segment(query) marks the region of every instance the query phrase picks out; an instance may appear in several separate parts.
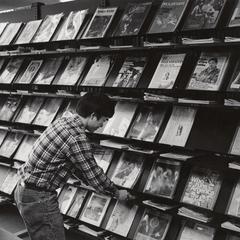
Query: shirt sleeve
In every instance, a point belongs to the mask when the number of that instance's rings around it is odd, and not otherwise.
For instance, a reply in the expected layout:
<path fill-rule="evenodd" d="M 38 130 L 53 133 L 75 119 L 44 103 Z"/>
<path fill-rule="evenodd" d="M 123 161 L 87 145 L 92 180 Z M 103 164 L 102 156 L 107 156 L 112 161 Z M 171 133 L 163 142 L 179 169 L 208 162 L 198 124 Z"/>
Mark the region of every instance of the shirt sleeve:
<path fill-rule="evenodd" d="M 103 170 L 97 164 L 93 156 L 91 146 L 85 134 L 80 134 L 76 137 L 72 137 L 70 143 L 69 151 L 67 155 L 71 161 L 77 169 L 76 174 L 78 175 L 80 174 L 79 178 L 86 180 L 87 183 L 95 189 L 100 192 L 104 192 L 108 191 L 114 195 L 115 195 L 117 189 L 113 182 L 104 174 Z"/>

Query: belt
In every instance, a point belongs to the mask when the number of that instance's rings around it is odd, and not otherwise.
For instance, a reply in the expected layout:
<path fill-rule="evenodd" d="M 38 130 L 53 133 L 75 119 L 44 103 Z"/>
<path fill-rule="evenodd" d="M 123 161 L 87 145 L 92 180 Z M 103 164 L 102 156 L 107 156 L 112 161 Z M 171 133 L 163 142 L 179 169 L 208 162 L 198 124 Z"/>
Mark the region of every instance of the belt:
<path fill-rule="evenodd" d="M 57 192 L 54 190 L 50 190 L 45 187 L 41 187 L 37 186 L 36 185 L 32 183 L 24 182 L 23 184 L 25 188 L 37 191 L 43 191 L 53 193 Z"/>

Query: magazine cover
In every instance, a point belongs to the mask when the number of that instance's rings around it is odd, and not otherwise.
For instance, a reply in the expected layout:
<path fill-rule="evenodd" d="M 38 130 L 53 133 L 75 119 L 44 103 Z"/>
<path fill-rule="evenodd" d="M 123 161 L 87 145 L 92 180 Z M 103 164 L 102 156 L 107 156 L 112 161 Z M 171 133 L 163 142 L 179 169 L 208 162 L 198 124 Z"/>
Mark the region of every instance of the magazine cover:
<path fill-rule="evenodd" d="M 167 160 L 157 159 L 153 165 L 150 173 L 148 179 L 144 188 L 144 192 L 147 193 L 158 196 L 170 198 L 173 198 L 179 178 L 181 168 L 181 164 L 178 162 L 170 160 L 170 161 Z"/>
<path fill-rule="evenodd" d="M 240 178 L 236 184 L 231 197 L 229 200 L 229 204 L 227 212 L 227 214 L 238 217 L 240 217 Z"/>
<path fill-rule="evenodd" d="M 92 193 L 86 205 L 85 206 L 79 219 L 85 222 L 99 227 L 100 226 L 104 216 L 106 212 L 111 199 L 111 198 L 105 195 L 101 195 L 96 193 Z"/>
<path fill-rule="evenodd" d="M 187 54 L 163 54 L 159 63 L 157 67 L 149 85 L 148 88 L 171 89 L 172 89 L 175 83 L 181 68 L 186 55 Z"/>
<path fill-rule="evenodd" d="M 2 143 L 6 136 L 8 132 L 8 131 L 4 129 L 0 129 L 0 147 Z"/>
<path fill-rule="evenodd" d="M 34 35 L 37 31 L 39 27 L 42 22 L 42 20 L 33 20 L 35 21 L 31 21 L 27 22 L 22 31 L 15 42 L 15 44 L 23 44 L 30 43 Z"/>
<path fill-rule="evenodd" d="M 107 135 L 111 135 L 120 137 L 124 137 L 132 120 L 138 104 L 134 103 L 122 102 L 118 102 L 115 107 L 115 112 L 112 118 L 110 118 L 110 119 L 105 126 L 102 133 Z"/>
<path fill-rule="evenodd" d="M 75 199 L 74 199 L 72 204 L 67 213 L 67 215 L 73 218 L 76 218 L 77 217 L 80 210 L 83 204 L 83 202 L 87 194 L 87 190 L 82 189 L 78 188 L 76 193 L 75 195 Z"/>
<path fill-rule="evenodd" d="M 152 4 L 151 2 L 147 2 L 145 3 L 137 3 L 139 4 L 133 3 L 128 3 L 119 22 L 115 32 L 114 35 L 117 36 L 137 35 L 141 29 L 142 26 L 148 14 Z"/>
<path fill-rule="evenodd" d="M 14 159 L 24 162 L 26 162 L 28 160 L 28 156 L 31 151 L 33 145 L 37 139 L 38 138 L 37 136 L 25 135 L 25 136 L 18 149 L 15 155 L 14 154 Z"/>
<path fill-rule="evenodd" d="M 70 40 L 75 39 L 85 19 L 87 14 L 88 14 L 88 10 L 86 9 L 87 10 L 75 11 L 71 11 L 67 17 L 64 21 L 61 28 L 56 40 L 58 41 L 61 40 Z"/>
<path fill-rule="evenodd" d="M 194 168 L 191 173 L 190 175 L 183 194 L 182 198 L 182 202 L 188 203 L 199 207 L 208 209 L 212 210 L 215 204 L 221 186 L 221 182 L 222 182 L 220 174 L 216 171 L 214 171 L 209 169 L 199 168 Z"/>
<path fill-rule="evenodd" d="M 62 63 L 63 59 L 63 57 L 59 57 L 55 58 L 49 58 L 45 60 L 43 65 L 37 75 L 33 83 L 33 84 L 50 85 L 60 67 Z"/>
<path fill-rule="evenodd" d="M 235 27 L 240 26 L 240 1 L 238 0 L 237 0 L 235 6 L 234 11 L 229 22 L 228 26 L 231 27 Z"/>
<path fill-rule="evenodd" d="M 174 32 L 178 25 L 180 21 L 188 3 L 188 0 L 163 0 L 162 4 L 159 7 L 154 18 L 148 33 L 163 33 Z"/>
<path fill-rule="evenodd" d="M 0 59 L 0 71 L 1 71 L 3 66 L 5 62 L 5 59 Z"/>
<path fill-rule="evenodd" d="M 64 99 L 58 98 L 48 98 L 43 105 L 35 118 L 33 122 L 33 124 L 44 126 L 48 126 L 53 120 L 56 114 L 60 107 L 63 100 Z"/>
<path fill-rule="evenodd" d="M 100 55 L 96 57 L 92 65 L 84 79 L 82 83 L 81 81 L 81 85 L 86 86 L 103 86 L 113 65 L 114 63 L 114 59 L 109 55 Z"/>
<path fill-rule="evenodd" d="M 4 140 L 0 148 L 0 156 L 7 157 L 5 158 L 10 158 L 13 154 L 19 145 L 24 135 L 21 133 L 19 133 L 9 132 L 5 139 Z"/>
<path fill-rule="evenodd" d="M 113 232 L 122 236 L 127 237 L 129 231 L 131 227 L 133 221 L 135 217 L 138 207 L 137 205 L 130 205 L 123 201 L 117 201 L 115 206 L 108 221 L 106 228 L 106 230 Z"/>
<path fill-rule="evenodd" d="M 9 23 L 4 30 L 0 37 L 0 45 L 9 45 L 13 40 L 15 36 L 16 36 L 22 25 L 22 23 L 18 22 L 20 23 Z"/>
<path fill-rule="evenodd" d="M 224 76 L 225 71 L 227 67 L 229 58 L 229 54 L 227 53 L 206 53 L 202 52 L 200 57 L 198 61 L 194 71 L 188 84 L 187 89 L 206 90 L 216 91 L 219 90 Z"/>
<path fill-rule="evenodd" d="M 13 192 L 15 188 L 20 177 L 17 173 L 16 170 L 12 169 L 11 169 L 8 174 L 6 178 L 2 184 L 0 190 L 1 191 L 7 194 L 11 195 Z"/>
<path fill-rule="evenodd" d="M 22 58 L 11 58 L 7 65 L 3 71 L 0 76 L 0 83 L 9 84 L 12 82 L 19 70 L 22 64 L 24 59 Z"/>
<path fill-rule="evenodd" d="M 183 227 L 178 238 L 178 240 L 185 240 L 189 239 L 200 240 L 213 240 L 215 232 L 215 229 L 211 227 L 197 223 L 193 224 L 187 224 L 184 226 Z"/>
<path fill-rule="evenodd" d="M 36 116 L 44 101 L 44 98 L 42 97 L 30 97 L 25 104 L 24 104 L 19 113 L 14 121 L 16 122 L 27 123 L 29 124 L 32 123 L 33 120 L 35 116 Z"/>
<path fill-rule="evenodd" d="M 58 80 L 53 82 L 54 85 L 75 85 L 78 80 L 80 77 L 87 62 L 87 57 L 83 57 L 79 56 L 77 57 L 72 57 L 68 63 L 64 71 Z"/>
<path fill-rule="evenodd" d="M 99 38 L 103 38 L 105 35 L 110 26 L 111 23 L 116 13 L 117 9 L 116 7 L 112 8 L 97 8 L 87 28 L 82 37 L 84 39 Z"/>
<path fill-rule="evenodd" d="M 8 22 L 4 22 L 0 23 L 0 37 L 1 35 L 5 29 L 8 24 Z"/>
<path fill-rule="evenodd" d="M 186 19 L 186 21 L 184 25 L 183 30 L 206 29 L 211 29 L 215 28 L 217 24 L 221 14 L 223 8 L 226 2 L 226 0 L 193 0 L 191 4 L 191 8 L 189 13 Z"/>
<path fill-rule="evenodd" d="M 136 240 L 163 240 L 165 237 L 169 227 L 171 220 L 172 217 L 169 215 L 148 209 L 145 209 L 144 214 L 143 214 L 133 239 Z"/>
<path fill-rule="evenodd" d="M 172 113 L 166 127 L 162 136 L 159 142 L 163 144 L 166 144 L 180 146 L 184 147 L 186 143 L 192 127 L 195 117 L 197 111 L 198 110 L 190 107 L 177 106 L 174 106 L 173 109 Z"/>
<path fill-rule="evenodd" d="M 132 189 L 136 183 L 140 176 L 143 169 L 143 165 L 144 161 L 143 155 L 137 155 L 136 153 L 128 152 L 123 152 L 119 160 L 111 178 L 111 181 L 115 183 L 117 185 L 126 188 Z"/>
<path fill-rule="evenodd" d="M 19 105 L 21 100 L 21 96 L 8 96 L 4 104 L 0 110 L 0 120 L 6 121 L 10 121 L 13 116 Z"/>
<path fill-rule="evenodd" d="M 230 154 L 239 155 L 240 155 L 240 147 L 239 143 L 240 139 L 240 126 L 238 126 L 235 132 L 231 145 L 229 151 Z"/>
<path fill-rule="evenodd" d="M 53 35 L 63 16 L 63 13 L 58 13 L 60 14 L 50 15 L 46 16 L 39 28 L 35 35 L 32 41 L 33 42 L 46 42 L 50 41 L 50 40 Z"/>
<path fill-rule="evenodd" d="M 234 71 L 231 77 L 231 79 L 228 86 L 227 90 L 230 91 L 239 91 L 240 87 L 240 60 L 238 60 L 235 67 Z"/>
<path fill-rule="evenodd" d="M 135 88 L 137 85 L 139 81 L 144 69 L 147 62 L 147 58 L 145 57 L 127 57 L 124 62 L 120 70 L 116 79 L 113 83 L 112 87 L 118 87 Z"/>
<path fill-rule="evenodd" d="M 25 84 L 30 84 L 32 80 L 37 73 L 43 62 L 43 60 L 32 60 L 29 64 L 27 68 L 19 80 L 18 78 L 17 81 L 14 83 Z"/>
<path fill-rule="evenodd" d="M 106 173 L 113 157 L 114 151 L 115 150 L 105 148 L 101 148 L 101 150 L 99 150 L 93 153 L 95 159 L 99 167 L 101 167 L 103 169 L 104 173 Z"/>
<path fill-rule="evenodd" d="M 167 109 L 165 106 L 160 108 L 158 107 L 160 106 L 151 106 L 147 105 L 145 106 L 141 106 L 138 111 L 136 117 L 133 122 L 127 135 L 127 138 L 137 139 L 140 140 L 153 142 L 154 141 L 159 130 L 163 122 Z"/>
<path fill-rule="evenodd" d="M 60 211 L 62 214 L 66 214 L 69 208 L 73 201 L 73 199 L 77 191 L 77 188 L 73 186 L 66 186 L 68 187 L 64 187 L 64 189 L 63 189 L 58 197 L 59 207 Z"/>

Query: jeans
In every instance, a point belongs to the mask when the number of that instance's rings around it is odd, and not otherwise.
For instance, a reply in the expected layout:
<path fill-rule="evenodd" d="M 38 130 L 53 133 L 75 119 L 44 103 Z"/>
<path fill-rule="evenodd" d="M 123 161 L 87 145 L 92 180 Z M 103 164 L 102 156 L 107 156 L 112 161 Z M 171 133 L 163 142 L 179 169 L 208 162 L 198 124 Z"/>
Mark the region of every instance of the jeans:
<path fill-rule="evenodd" d="M 57 193 L 54 192 L 38 191 L 26 188 L 20 183 L 18 183 L 14 193 L 14 196 L 17 207 L 23 219 L 29 234 L 31 240 L 65 240 L 65 236 L 63 222 L 63 218 L 61 214 L 59 209 L 57 197 Z"/>

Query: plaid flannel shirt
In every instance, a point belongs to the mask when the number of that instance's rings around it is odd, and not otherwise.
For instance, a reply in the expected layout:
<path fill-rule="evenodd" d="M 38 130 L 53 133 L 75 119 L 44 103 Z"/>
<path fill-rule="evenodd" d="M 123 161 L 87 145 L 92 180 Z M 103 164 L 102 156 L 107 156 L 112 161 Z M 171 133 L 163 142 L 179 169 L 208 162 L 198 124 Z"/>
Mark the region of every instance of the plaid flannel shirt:
<path fill-rule="evenodd" d="M 29 156 L 28 160 L 19 170 L 19 174 L 24 182 L 33 184 L 39 187 L 43 187 L 49 190 L 54 190 L 62 186 L 72 174 L 76 175 L 87 184 L 93 187 L 99 192 L 103 192 L 108 191 L 114 194 L 117 189 L 116 187 L 103 172 L 103 171 L 97 164 L 93 156 L 91 144 L 90 144 L 85 132 L 85 129 L 80 118 L 77 114 L 70 117 L 61 117 L 51 124 L 47 128 L 36 141 Z"/>

